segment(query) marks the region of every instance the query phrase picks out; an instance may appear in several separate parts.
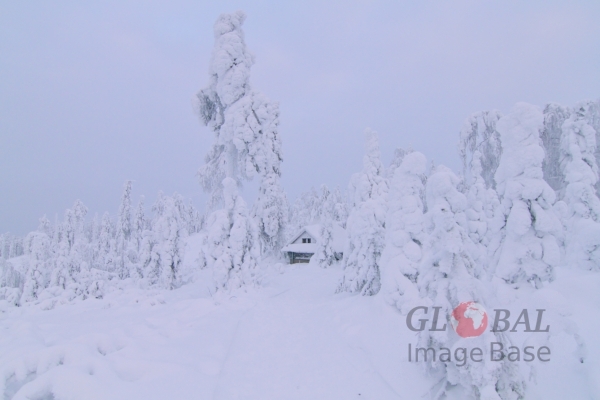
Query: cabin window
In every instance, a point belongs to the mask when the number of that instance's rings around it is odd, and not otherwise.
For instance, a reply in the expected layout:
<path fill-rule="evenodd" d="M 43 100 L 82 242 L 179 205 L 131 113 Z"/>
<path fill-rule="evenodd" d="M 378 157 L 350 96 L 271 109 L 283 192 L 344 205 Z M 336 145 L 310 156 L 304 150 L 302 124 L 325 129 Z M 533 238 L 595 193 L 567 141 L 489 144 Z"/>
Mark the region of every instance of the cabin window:
<path fill-rule="evenodd" d="M 302 238 L 302 243 L 311 243 L 311 238 Z"/>

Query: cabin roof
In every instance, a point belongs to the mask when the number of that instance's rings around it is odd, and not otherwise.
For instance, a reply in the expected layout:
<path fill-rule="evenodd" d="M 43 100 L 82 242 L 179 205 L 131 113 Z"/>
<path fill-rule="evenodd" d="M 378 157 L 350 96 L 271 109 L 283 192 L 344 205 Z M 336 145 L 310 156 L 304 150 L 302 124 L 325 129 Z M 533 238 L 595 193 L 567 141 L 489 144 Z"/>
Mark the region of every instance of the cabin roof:
<path fill-rule="evenodd" d="M 287 245 L 282 248 L 281 252 L 310 253 L 314 253 L 317 248 L 317 244 L 321 238 L 320 235 L 321 224 L 314 224 L 312 225 L 308 225 L 299 230 L 297 234 L 292 237 L 290 241 L 288 241 Z M 332 246 L 335 252 L 343 252 L 346 242 L 346 233 L 344 229 L 336 223 L 333 223 L 333 233 L 332 231 L 333 240 Z M 294 243 L 297 239 L 301 237 L 305 232 L 314 239 L 316 243 Z"/>

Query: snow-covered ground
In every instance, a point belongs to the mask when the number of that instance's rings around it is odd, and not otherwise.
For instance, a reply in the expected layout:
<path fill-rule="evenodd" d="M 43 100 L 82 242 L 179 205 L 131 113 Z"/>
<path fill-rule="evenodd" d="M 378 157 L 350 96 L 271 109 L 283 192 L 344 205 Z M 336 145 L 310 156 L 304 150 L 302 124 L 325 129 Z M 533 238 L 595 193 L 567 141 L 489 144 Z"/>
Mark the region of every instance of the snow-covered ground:
<path fill-rule="evenodd" d="M 212 297 L 207 287 L 208 270 L 201 271 L 195 282 L 175 290 L 136 290 L 112 291 L 102 299 L 90 299 L 45 310 L 38 305 L 4 307 L 0 316 L 0 387 L 4 399 L 377 399 L 417 399 L 429 397 L 428 391 L 435 384 L 417 363 L 407 361 L 407 345 L 416 342 L 415 333 L 408 330 L 403 316 L 377 296 L 368 297 L 333 293 L 342 273 L 338 265 L 325 270 L 313 264 L 282 265 L 269 265 L 264 288 L 230 297 Z M 584 272 L 562 270 L 556 283 L 534 293 L 539 298 L 549 297 L 560 313 L 566 314 L 569 310 L 587 349 L 585 363 L 578 362 L 570 335 L 563 334 L 551 339 L 552 361 L 544 364 L 535 361 L 536 372 L 529 384 L 530 399 L 600 399 L 600 389 L 594 378 L 600 377 L 600 346 L 597 340 L 600 294 L 600 275 Z"/>

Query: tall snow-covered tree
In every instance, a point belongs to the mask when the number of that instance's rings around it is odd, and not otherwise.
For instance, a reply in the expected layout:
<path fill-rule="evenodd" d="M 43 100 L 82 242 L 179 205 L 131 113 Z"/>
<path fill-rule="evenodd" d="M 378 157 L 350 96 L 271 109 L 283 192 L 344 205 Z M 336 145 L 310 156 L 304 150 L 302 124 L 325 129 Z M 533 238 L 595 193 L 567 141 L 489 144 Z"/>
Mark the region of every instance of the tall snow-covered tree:
<path fill-rule="evenodd" d="M 559 264 L 561 258 L 557 238 L 561 233 L 560 224 L 552 208 L 555 201 L 555 193 L 543 178 L 542 164 L 544 159 L 544 151 L 540 143 L 540 132 L 543 127 L 544 117 L 539 108 L 525 103 L 518 103 L 511 113 L 501 118 L 496 125 L 501 137 L 503 152 L 495 178 L 506 225 L 501 232 L 500 247 L 497 252 L 496 275 L 510 284 L 518 286 L 528 282 L 538 288 L 544 282 L 553 280 L 555 267 Z"/>
<path fill-rule="evenodd" d="M 132 228 L 132 210 L 131 199 L 132 181 L 125 181 L 124 190 L 122 195 L 118 213 L 116 235 L 117 271 L 118 275 L 122 279 L 130 276 L 131 261 L 129 255 L 129 250 Z"/>
<path fill-rule="evenodd" d="M 453 310 L 461 303 L 473 301 L 485 306 L 487 290 L 481 281 L 477 279 L 474 260 L 469 250 L 469 235 L 465 228 L 466 220 L 464 213 L 467 205 L 467 198 L 456 189 L 460 181 L 451 170 L 441 164 L 427 180 L 427 193 L 428 211 L 426 216 L 428 227 L 428 237 L 425 243 L 425 255 L 419 267 L 420 271 L 417 281 L 421 297 L 421 305 L 437 307 L 440 316 L 451 315 Z M 439 356 L 438 360 L 428 359 L 427 366 L 429 373 L 439 379 L 440 384 L 436 390 L 436 398 L 441 398 L 450 390 L 454 390 L 459 386 L 464 398 L 495 399 L 518 399 L 524 394 L 525 384 L 519 373 L 518 366 L 508 360 L 498 361 L 490 361 L 489 342 L 500 342 L 506 345 L 508 340 L 500 334 L 487 331 L 477 338 L 461 338 L 446 329 L 419 331 L 419 344 L 424 347 L 434 348 Z M 481 363 L 467 363 L 461 364 L 457 358 L 443 357 L 444 352 L 443 348 L 447 349 L 466 348 L 468 353 L 474 346 L 485 350 Z M 444 325 L 446 321 L 440 321 L 440 326 Z"/>
<path fill-rule="evenodd" d="M 380 153 L 377 133 L 367 128 L 366 133 L 366 154 L 363 160 L 363 171 L 353 176 L 350 185 L 350 189 L 353 206 L 347 223 L 348 243 L 344 252 L 344 275 L 338 286 L 337 292 L 345 291 L 353 293 L 359 292 L 363 295 L 374 295 L 380 291 L 380 259 L 384 245 L 387 183 L 384 177 L 384 169 L 380 159 Z"/>
<path fill-rule="evenodd" d="M 568 207 L 568 214 L 563 217 L 567 232 L 566 237 L 566 264 L 596 270 L 600 269 L 600 200 L 596 195 L 594 186 L 598 180 L 598 166 L 595 159 L 596 145 L 596 132 L 586 121 L 584 117 L 584 110 L 579 109 L 563 123 L 562 128 L 560 155 L 562 170 L 566 184 L 564 199 Z"/>
<path fill-rule="evenodd" d="M 114 272 L 115 266 L 115 245 L 113 231 L 113 226 L 108 213 L 107 212 L 103 214 L 100 225 L 98 241 L 95 245 L 95 250 L 96 268 L 111 272 Z"/>
<path fill-rule="evenodd" d="M 147 223 L 145 214 L 144 205 L 144 197 L 142 196 L 139 201 L 136 210 L 136 212 L 133 223 L 133 233 L 134 239 L 136 243 L 136 248 L 139 253 L 143 236 L 143 233 L 146 228 Z"/>
<path fill-rule="evenodd" d="M 71 290 L 73 296 L 77 296 L 79 288 L 78 284 L 81 271 L 89 267 L 89 262 L 93 257 L 85 232 L 85 217 L 87 213 L 87 209 L 79 199 L 74 204 L 73 208 L 65 211 L 64 221 L 59 224 L 56 234 L 55 255 L 54 261 L 55 265 L 52 271 L 50 279 L 50 286 Z"/>
<path fill-rule="evenodd" d="M 574 108 L 576 113 L 581 114 L 589 126 L 590 126 L 595 130 L 596 134 L 596 143 L 600 143 L 600 99 L 594 101 L 590 100 L 579 102 Z M 600 146 L 596 146 L 595 155 L 596 165 L 600 165 Z M 600 180 L 598 180 L 595 185 L 597 195 L 600 197 Z"/>
<path fill-rule="evenodd" d="M 471 158 L 469 168 L 469 180 L 466 191 L 467 201 L 467 207 L 465 213 L 467 221 L 466 228 L 470 239 L 469 246 L 471 246 L 470 251 L 476 262 L 477 268 L 476 276 L 481 277 L 489 272 L 490 263 L 489 262 L 490 256 L 497 250 L 498 242 L 497 238 L 504 224 L 503 216 L 501 210 L 497 194 L 493 187 L 486 188 L 486 184 L 482 176 L 483 171 L 482 164 L 482 155 L 479 150 L 475 150 Z"/>
<path fill-rule="evenodd" d="M 405 155 L 400 165 L 396 167 L 394 175 L 390 182 L 388 208 L 386 219 L 386 241 L 381 263 L 382 289 L 387 301 L 403 312 L 407 312 L 407 307 L 415 306 L 413 302 L 419 298 L 415 287 L 418 275 L 418 267 L 423 255 L 422 247 L 425 239 L 424 226 L 423 205 L 422 200 L 424 193 L 423 179 L 427 169 L 427 160 L 421 152 L 412 152 Z"/>
<path fill-rule="evenodd" d="M 212 147 L 198 173 L 203 188 L 211 194 L 209 208 L 214 209 L 217 204 L 223 204 L 223 182 L 226 177 L 234 179 L 238 185 L 244 180 L 250 180 L 258 173 L 261 179 L 257 204 L 253 212 L 258 224 L 263 245 L 266 251 L 274 251 L 281 243 L 286 215 L 287 202 L 279 181 L 281 173 L 280 165 L 282 160 L 281 143 L 278 131 L 279 119 L 279 107 L 260 93 L 251 89 L 249 78 L 254 59 L 246 47 L 242 25 L 246 17 L 243 12 L 239 11 L 231 14 L 222 14 L 217 20 L 214 27 L 215 41 L 210 68 L 210 84 L 198 93 L 198 110 L 203 122 L 213 130 L 215 137 Z"/>
<path fill-rule="evenodd" d="M 122 195 L 118 213 L 117 230 L 117 237 L 122 238 L 124 242 L 128 242 L 131 236 L 132 224 L 132 209 L 131 201 L 132 181 L 126 181 L 124 187 L 123 193 Z"/>

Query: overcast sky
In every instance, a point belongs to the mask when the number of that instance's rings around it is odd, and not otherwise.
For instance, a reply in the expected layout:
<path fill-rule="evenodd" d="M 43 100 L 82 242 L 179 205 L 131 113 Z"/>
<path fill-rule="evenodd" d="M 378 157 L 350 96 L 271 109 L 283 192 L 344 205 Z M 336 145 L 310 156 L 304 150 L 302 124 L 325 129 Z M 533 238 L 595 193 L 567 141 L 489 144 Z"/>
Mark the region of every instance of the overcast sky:
<path fill-rule="evenodd" d="M 283 183 L 290 199 L 313 186 L 325 185 L 346 187 L 352 173 L 361 170 L 364 127 L 379 131 L 384 163 L 389 163 L 395 147 L 411 146 L 436 162 L 460 170 L 456 147 L 462 121 L 475 111 L 495 108 L 507 113 L 518 100 L 543 105 L 549 102 L 571 105 L 580 100 L 600 98 L 600 1 L 322 1 L 80 1 L 0 1 L 0 6 L 0 232 L 23 234 L 36 228 L 41 215 L 59 216 L 79 198 L 88 206 L 91 215 L 108 211 L 115 216 L 124 180 L 134 180 L 134 196 L 144 195 L 149 206 L 160 189 L 171 195 L 175 190 L 202 207 L 204 197 L 195 176 L 212 139 L 210 131 L 201 125 L 191 106 L 194 94 L 208 83 L 208 68 L 213 40 L 213 23 L 220 13 L 243 9 L 248 15 L 244 28 L 248 47 L 256 58 L 251 80 L 253 87 L 281 104 L 281 134 L 284 148 Z M 247 202 L 253 202 L 251 190 L 246 191 Z"/>

